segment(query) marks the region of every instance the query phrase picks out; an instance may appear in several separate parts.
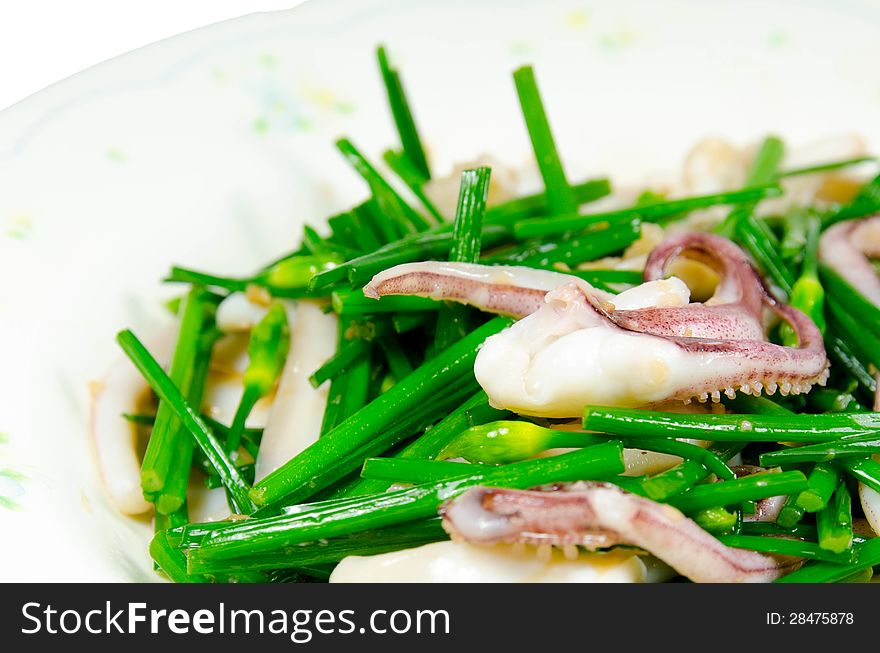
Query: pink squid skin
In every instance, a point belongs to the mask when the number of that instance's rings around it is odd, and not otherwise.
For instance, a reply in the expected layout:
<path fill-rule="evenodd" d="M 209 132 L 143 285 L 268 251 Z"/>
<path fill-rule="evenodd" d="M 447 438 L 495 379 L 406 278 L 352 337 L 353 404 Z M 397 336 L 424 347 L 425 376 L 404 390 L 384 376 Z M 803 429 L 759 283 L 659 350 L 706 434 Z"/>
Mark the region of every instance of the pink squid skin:
<path fill-rule="evenodd" d="M 746 394 L 760 395 L 763 390 L 771 396 L 779 389 L 781 394 L 808 392 L 814 384 L 824 385 L 828 376 L 828 362 L 821 334 L 811 320 L 799 310 L 786 306 L 776 306 L 775 310 L 791 325 L 799 340 L 799 348 L 786 347 L 761 340 L 746 340 L 664 336 L 666 340 L 674 343 L 683 350 L 696 355 L 710 354 L 717 359 L 730 358 L 750 363 L 749 373 L 730 375 L 720 374 L 714 377 L 701 379 L 699 383 L 679 389 L 669 398 L 681 400 L 688 404 L 695 396 L 701 403 L 710 398 L 713 402 L 719 401 L 722 392 L 732 399 L 736 391 Z M 594 308 L 610 321 L 615 322 L 609 315 L 603 312 L 600 305 L 594 303 Z M 617 325 L 629 331 L 637 330 L 621 325 Z"/>
<path fill-rule="evenodd" d="M 668 276 L 668 269 L 673 260 L 681 256 L 700 261 L 717 272 L 721 280 L 711 299 L 704 304 L 692 303 L 684 307 L 646 308 L 633 311 L 614 311 L 609 317 L 620 326 L 629 330 L 659 335 L 730 340 L 764 340 L 763 305 L 771 300 L 762 281 L 743 252 L 727 239 L 707 233 L 689 233 L 682 236 L 667 239 L 652 251 L 647 261 L 643 275 L 644 281 L 654 281 Z"/>
<path fill-rule="evenodd" d="M 833 270 L 876 306 L 880 306 L 880 279 L 868 257 L 876 258 L 880 256 L 880 214 L 866 218 L 841 222 L 830 227 L 822 234 L 819 247 L 819 257 L 821 262 Z"/>
<path fill-rule="evenodd" d="M 371 282 L 363 291 L 366 296 L 377 299 L 387 295 L 403 295 L 434 296 L 442 287 L 442 299 L 470 303 L 467 299 L 474 294 L 477 284 L 487 295 L 487 299 L 479 305 L 484 311 L 520 318 L 535 312 L 544 302 L 547 290 L 499 284 L 488 285 L 473 281 L 455 279 L 451 281 L 446 275 L 421 271 L 406 274 L 376 283 Z"/>
<path fill-rule="evenodd" d="M 787 499 L 787 495 L 776 495 L 778 496 L 769 497 L 755 501 L 754 506 L 754 513 L 750 515 L 743 514 L 743 520 L 747 522 L 775 522 L 779 514 Z M 747 465 L 736 465 L 731 467 L 737 478 L 741 478 L 751 475 L 761 473 L 765 473 L 769 470 L 759 466 Z"/>
<path fill-rule="evenodd" d="M 653 251 L 645 270 L 645 281 L 665 278 L 668 265 L 677 256 L 684 255 L 701 260 L 720 273 L 722 280 L 712 299 L 706 304 L 693 303 L 685 307 L 646 308 L 631 310 L 607 310 L 608 317 L 622 328 L 653 335 L 724 339 L 763 339 L 762 308 L 765 298 L 769 299 L 760 279 L 741 250 L 726 239 L 708 234 L 692 233 L 687 242 L 667 241 Z M 533 270 L 529 272 L 531 286 L 485 281 L 472 274 L 449 274 L 454 271 L 477 267 L 437 263 L 438 271 L 431 271 L 425 263 L 401 265 L 379 274 L 363 289 L 366 296 L 376 298 L 387 295 L 418 295 L 476 305 L 485 311 L 521 318 L 534 312 L 543 304 L 546 293 L 567 282 L 575 282 L 595 297 L 613 303 L 613 296 L 597 290 L 575 276 L 556 272 Z"/>
<path fill-rule="evenodd" d="M 770 582 L 801 565 L 797 559 L 779 559 L 755 552 L 725 546 L 676 509 L 626 492 L 609 483 L 579 482 L 557 486 L 553 491 L 517 490 L 498 488 L 474 487 L 440 508 L 444 528 L 453 538 L 478 545 L 514 543 L 595 549 L 624 544 L 641 548 L 661 559 L 681 574 L 696 582 Z"/>
<path fill-rule="evenodd" d="M 428 262 L 402 264 L 379 273 L 363 289 L 365 296 L 376 299 L 388 295 L 414 295 L 458 302 L 476 306 L 484 311 L 519 318 L 532 314 L 543 305 L 546 293 L 570 281 L 580 281 L 577 277 L 552 271 L 510 266 L 491 266 L 464 263 Z M 611 296 L 594 289 L 603 299 Z"/>
<path fill-rule="evenodd" d="M 779 386 L 783 393 L 808 391 L 814 383 L 824 384 L 828 374 L 828 362 L 821 333 L 811 319 L 798 309 L 778 302 L 767 290 L 765 284 L 743 252 L 728 239 L 711 234 L 691 232 L 669 239 L 653 250 L 646 263 L 644 278 L 649 281 L 664 277 L 672 260 L 679 256 L 686 256 L 703 262 L 719 272 L 721 280 L 712 298 L 704 304 L 691 304 L 687 306 L 606 313 L 606 317 L 627 330 L 660 335 L 660 323 L 670 332 L 667 338 L 690 353 L 709 353 L 746 359 L 755 363 L 751 379 L 719 378 L 710 383 L 719 389 L 733 388 L 747 394 L 759 394 L 763 390 L 772 395 Z M 767 342 L 763 333 L 762 312 L 765 305 L 792 327 L 798 338 L 798 348 L 787 347 Z M 696 329 L 691 329 L 691 335 L 682 337 L 679 332 L 698 320 L 701 332 L 714 334 L 698 336 Z M 685 394 L 701 395 L 706 389 L 686 389 Z"/>
<path fill-rule="evenodd" d="M 578 288 L 587 303 L 613 328 L 663 338 L 691 354 L 741 360 L 743 364 L 737 374 L 720 373 L 715 377 L 701 379 L 690 387 L 676 389 L 669 398 L 688 402 L 692 399 L 719 401 L 722 392 L 732 397 L 737 390 L 746 394 L 775 393 L 778 388 L 782 394 L 808 392 L 815 383 L 824 384 L 828 374 L 828 362 L 821 334 L 813 322 L 799 310 L 779 302 L 771 295 L 745 253 L 726 238 L 706 233 L 689 232 L 667 239 L 649 255 L 644 274 L 645 281 L 655 281 L 666 276 L 670 263 L 680 255 L 698 260 L 717 270 L 721 279 L 712 297 L 706 302 L 679 306 L 616 310 L 613 296 L 597 290 L 575 276 L 537 270 L 524 271 L 527 283 L 516 284 L 513 275 L 496 277 L 489 266 L 436 263 L 405 264 L 381 273 L 364 289 L 365 295 L 377 298 L 387 294 L 413 294 L 468 303 L 487 311 L 522 317 L 535 311 L 558 294 L 556 290 L 564 286 Z M 792 327 L 798 338 L 798 348 L 786 347 L 768 342 L 764 333 L 763 312 L 766 306 Z"/>

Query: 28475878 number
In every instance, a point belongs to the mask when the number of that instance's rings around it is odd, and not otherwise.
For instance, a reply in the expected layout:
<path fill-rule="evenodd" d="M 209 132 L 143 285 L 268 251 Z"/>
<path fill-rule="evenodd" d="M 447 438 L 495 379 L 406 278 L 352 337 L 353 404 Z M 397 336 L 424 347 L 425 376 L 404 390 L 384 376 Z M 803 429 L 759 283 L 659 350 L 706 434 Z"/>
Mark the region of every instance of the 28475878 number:
<path fill-rule="evenodd" d="M 850 612 L 796 612 L 786 613 L 768 612 L 766 616 L 768 625 L 850 625 L 854 624 L 854 614 Z"/>

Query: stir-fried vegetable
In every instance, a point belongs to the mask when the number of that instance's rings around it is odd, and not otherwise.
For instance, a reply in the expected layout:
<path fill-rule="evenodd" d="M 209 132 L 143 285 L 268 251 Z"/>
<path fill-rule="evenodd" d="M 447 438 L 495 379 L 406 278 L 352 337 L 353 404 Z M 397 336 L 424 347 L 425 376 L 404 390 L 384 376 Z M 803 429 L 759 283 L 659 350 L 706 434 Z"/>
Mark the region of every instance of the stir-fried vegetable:
<path fill-rule="evenodd" d="M 180 509 L 185 503 L 194 443 L 169 405 L 163 402 L 158 407 L 141 467 L 141 484 L 146 496 L 154 496 L 157 512 L 169 515 Z M 216 302 L 205 290 L 197 286 L 192 289 L 180 305 L 181 320 L 177 343 L 169 372 L 170 378 L 191 403 L 200 404 L 204 389 L 214 335 L 210 329 Z"/>
<path fill-rule="evenodd" d="M 254 486 L 250 496 L 259 504 L 266 505 L 282 500 L 293 503 L 307 498 L 354 470 L 372 453 L 380 453 L 433 422 L 449 407 L 454 406 L 477 388 L 472 373 L 473 362 L 478 348 L 486 338 L 504 328 L 509 322 L 501 318 L 496 318 L 477 329 L 427 363 L 328 433 L 316 443 Z"/>
<path fill-rule="evenodd" d="M 465 469 L 457 474 L 402 490 L 320 503 L 312 507 L 305 505 L 288 515 L 249 520 L 236 524 L 225 524 L 213 529 L 208 525 L 206 534 L 198 543 L 199 556 L 203 559 L 225 560 L 250 555 L 281 551 L 293 545 L 322 538 L 337 537 L 364 530 L 403 523 L 433 515 L 440 504 L 470 486 L 487 483 L 510 487 L 529 487 L 540 484 L 584 478 L 605 478 L 623 471 L 620 444 L 607 443 L 557 457 L 551 461 L 527 461 L 493 469 L 482 468 L 469 472 Z"/>
<path fill-rule="evenodd" d="M 651 222 L 667 216 L 684 214 L 693 211 L 714 206 L 754 202 L 759 200 L 777 196 L 782 193 L 776 184 L 768 184 L 739 190 L 650 203 L 622 209 L 590 214 L 567 214 L 542 218 L 532 218 L 519 221 L 515 226 L 515 233 L 518 238 L 557 236 L 578 231 L 599 223 L 616 223 L 637 218 L 643 221 Z"/>
<path fill-rule="evenodd" d="M 250 488 L 222 446 L 196 411 L 187 401 L 178 388 L 135 335 L 127 330 L 119 333 L 117 339 L 124 351 L 145 377 L 158 397 L 167 404 L 173 413 L 192 436 L 221 479 L 228 493 L 234 510 L 241 514 L 248 514 L 254 510 L 254 505 L 248 495 Z"/>
<path fill-rule="evenodd" d="M 608 179 L 568 179 L 532 67 L 515 70 L 513 80 L 543 189 L 495 203 L 489 186 L 504 179 L 485 166 L 462 172 L 455 215 L 431 190 L 437 179 L 399 72 L 382 46 L 376 57 L 399 141 L 379 158 L 342 136 L 335 146 L 370 191 L 357 205 L 327 218 L 327 229 L 304 226 L 301 245 L 247 276 L 222 276 L 174 265 L 165 281 L 191 286 L 174 307 L 181 320 L 167 372 L 131 331 L 121 331 L 117 340 L 158 401 L 156 410 L 127 406 L 124 425 L 150 430 L 137 481 L 156 512 L 150 554 L 161 572 L 176 582 L 269 582 L 293 578 L 326 580 L 343 557 L 397 551 L 457 536 L 501 542 L 519 531 L 520 541 L 556 543 L 577 560 L 578 546 L 661 545 L 650 552 L 663 559 L 662 538 L 644 537 L 634 511 L 662 520 L 706 564 L 737 560 L 750 570 L 744 577 L 731 564 L 719 578 L 801 582 L 865 580 L 880 563 L 880 538 L 862 534 L 858 488 L 880 490 L 880 420 L 875 395 L 880 364 L 880 307 L 824 257 L 823 237 L 831 226 L 880 211 L 880 176 L 839 202 L 786 197 L 790 185 L 877 161 L 862 155 L 786 168 L 786 145 L 775 135 L 764 139 L 749 165 L 741 165 L 741 186 L 698 194 L 654 188 L 637 189 L 638 200 L 592 211 L 588 204 L 613 193 Z M 647 342 L 664 344 L 641 380 L 625 369 L 614 382 L 661 386 L 678 368 L 662 357 L 703 351 L 730 358 L 819 356 L 820 366 L 799 380 L 790 366 L 777 378 L 762 368 L 746 369 L 740 381 L 686 396 L 713 407 L 682 412 L 679 394 L 639 402 L 637 392 L 591 401 L 574 398 L 575 413 L 533 410 L 513 405 L 487 385 L 477 359 L 494 348 L 494 374 L 529 398 L 552 392 L 549 379 L 570 393 L 568 378 L 607 374 L 608 357 L 639 363 Z M 262 429 L 245 426 L 261 405 L 273 403 L 265 430 L 270 434 L 288 375 L 299 375 L 309 392 L 326 393 L 326 407 L 298 437 L 298 453 L 275 469 L 261 470 Z M 298 300 L 338 316 L 335 353 L 313 369 L 295 369 Z M 220 354 L 217 304 L 245 296 L 257 314 L 239 336 L 248 354 L 238 369 Z M 196 481 L 228 495 L 230 518 L 191 524 L 186 493 Z M 586 357 L 557 356 L 547 372 L 516 366 L 581 337 L 591 328 L 608 336 Z M 203 403 L 213 386 L 210 371 L 240 385 L 241 399 L 230 420 Z M 657 242 L 705 209 L 721 210 L 712 236 Z M 406 288 L 378 292 L 372 277 L 397 265 L 435 261 L 411 266 Z M 532 532 L 503 510 L 518 505 L 537 525 L 553 523 L 552 533 Z M 670 277 L 677 258 L 693 259 L 681 274 L 693 287 Z M 593 524 L 553 522 L 566 513 Z M 771 555 L 804 562 L 782 568 Z M 552 494 L 545 516 L 533 507 Z M 783 319 L 779 325 L 766 322 L 767 308 Z M 785 205 L 768 211 L 774 197 Z M 611 501 L 621 512 L 605 514 Z"/>

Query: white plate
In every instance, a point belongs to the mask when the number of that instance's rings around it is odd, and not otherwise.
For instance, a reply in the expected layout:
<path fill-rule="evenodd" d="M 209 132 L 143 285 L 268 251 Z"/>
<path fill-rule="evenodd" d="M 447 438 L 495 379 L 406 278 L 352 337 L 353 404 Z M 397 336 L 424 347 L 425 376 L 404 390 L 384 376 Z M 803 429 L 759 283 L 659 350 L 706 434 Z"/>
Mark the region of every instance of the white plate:
<path fill-rule="evenodd" d="M 167 320 L 159 301 L 170 294 L 158 282 L 173 261 L 220 272 L 243 273 L 295 245 L 302 221 L 316 221 L 362 197 L 366 190 L 333 149 L 333 138 L 346 133 L 373 157 L 394 138 L 373 56 L 375 43 L 386 42 L 400 66 L 423 133 L 440 166 L 488 151 L 514 162 L 528 161 L 529 147 L 509 74 L 520 63 L 533 61 L 563 156 L 573 178 L 608 173 L 624 180 L 679 166 L 683 152 L 699 137 L 717 133 L 743 143 L 774 131 L 796 144 L 831 133 L 859 130 L 875 145 L 880 141 L 880 82 L 875 65 L 880 59 L 880 10 L 876 3 L 664 0 L 659 2 L 370 1 L 314 0 L 292 11 L 251 16 L 185 34 L 121 56 L 55 85 L 0 114 L 0 429 L 10 442 L 0 445 L 0 467 L 23 474 L 22 481 L 0 475 L 0 495 L 15 500 L 17 511 L 0 507 L 0 580 L 141 580 L 154 578 L 146 551 L 149 526 L 114 515 L 96 479 L 87 432 L 88 386 L 118 353 L 112 337 L 123 326 L 148 335 Z"/>

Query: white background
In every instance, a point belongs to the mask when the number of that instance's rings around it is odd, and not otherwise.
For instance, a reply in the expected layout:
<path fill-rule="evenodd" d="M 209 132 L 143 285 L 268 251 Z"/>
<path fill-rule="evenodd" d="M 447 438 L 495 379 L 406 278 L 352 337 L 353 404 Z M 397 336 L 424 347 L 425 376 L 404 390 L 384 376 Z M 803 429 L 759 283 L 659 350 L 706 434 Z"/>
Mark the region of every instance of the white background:
<path fill-rule="evenodd" d="M 284 9 L 299 5 L 303 0 L 1 0 L 0 5 L 0 110 L 55 82 L 117 55 L 182 32 L 254 12 Z"/>

